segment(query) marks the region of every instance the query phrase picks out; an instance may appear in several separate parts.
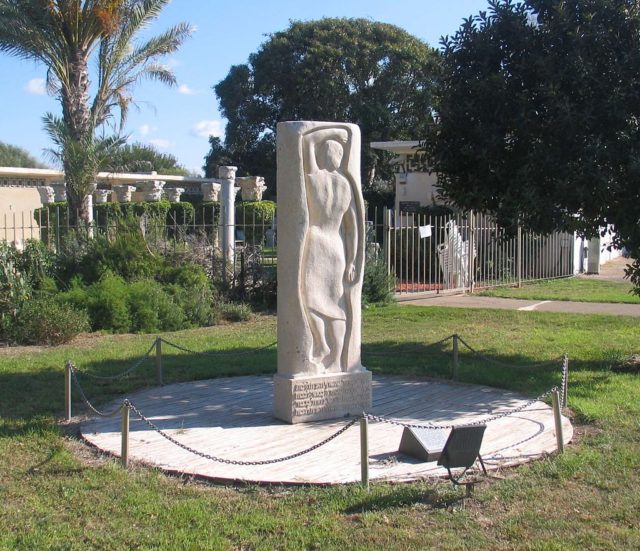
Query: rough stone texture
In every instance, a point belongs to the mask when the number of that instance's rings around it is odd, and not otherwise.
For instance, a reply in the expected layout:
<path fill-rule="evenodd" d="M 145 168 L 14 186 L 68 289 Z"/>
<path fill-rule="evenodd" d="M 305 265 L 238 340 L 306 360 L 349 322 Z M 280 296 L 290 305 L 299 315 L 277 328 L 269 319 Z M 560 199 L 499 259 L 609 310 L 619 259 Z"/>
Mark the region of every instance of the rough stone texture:
<path fill-rule="evenodd" d="M 140 184 L 141 191 L 145 192 L 144 193 L 143 198 L 144 201 L 150 201 L 152 202 L 161 200 L 164 186 L 166 182 L 162 181 L 148 181 Z"/>
<path fill-rule="evenodd" d="M 45 205 L 55 202 L 55 195 L 54 188 L 50 186 L 38 186 L 38 190 L 42 204 Z"/>
<path fill-rule="evenodd" d="M 274 402 L 274 415 L 278 418 L 293 423 L 319 420 L 358 415 L 371 409 L 372 395 L 372 384 L 371 372 L 367 371 L 352 373 L 326 374 L 317 376 L 288 378 L 278 375 L 274 376 L 274 395 L 278 397 Z"/>
<path fill-rule="evenodd" d="M 54 190 L 54 194 L 55 202 L 62 202 L 67 201 L 66 183 L 56 183 L 50 185 Z"/>
<path fill-rule="evenodd" d="M 106 190 L 98 189 L 93 192 L 95 203 L 96 204 L 103 204 L 107 203 L 112 192 L 111 190 Z"/>
<path fill-rule="evenodd" d="M 360 413 L 370 406 L 370 373 L 361 365 L 361 296 L 365 246 L 364 212 L 360 179 L 360 133 L 357 125 L 301 121 L 278 124 L 277 146 L 278 174 L 278 369 L 274 389 L 274 412 L 277 417 L 290 422 L 333 418 L 354 412 Z M 296 400 L 296 388 L 307 380 L 324 388 L 318 378 L 327 378 L 327 384 L 338 384 L 338 393 L 322 392 L 327 400 L 323 405 L 321 395 L 313 395 L 314 405 L 305 413 Z M 353 390 L 361 384 L 368 384 L 369 392 Z"/>
<path fill-rule="evenodd" d="M 165 188 L 164 191 L 166 198 L 171 202 L 179 202 L 181 196 L 185 190 L 184 188 Z"/>
<path fill-rule="evenodd" d="M 136 187 L 129 185 L 118 185 L 113 187 L 113 189 L 116 194 L 117 201 L 121 203 L 127 203 L 131 202 L 132 198 L 132 193 L 136 191 Z"/>
<path fill-rule="evenodd" d="M 221 184 L 211 182 L 201 183 L 201 191 L 203 195 L 203 202 L 219 202 L 219 193 L 220 195 Z"/>
<path fill-rule="evenodd" d="M 236 184 L 241 188 L 241 197 L 243 201 L 261 201 L 264 192 L 267 188 L 264 177 L 258 176 L 252 176 L 248 177 L 240 177 L 236 178 Z"/>

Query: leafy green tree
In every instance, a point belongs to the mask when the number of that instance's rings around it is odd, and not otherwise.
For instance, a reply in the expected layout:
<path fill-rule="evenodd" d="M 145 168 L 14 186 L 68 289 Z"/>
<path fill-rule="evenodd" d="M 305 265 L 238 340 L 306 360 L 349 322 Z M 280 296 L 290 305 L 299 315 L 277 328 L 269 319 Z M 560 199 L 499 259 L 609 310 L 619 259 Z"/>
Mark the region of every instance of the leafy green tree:
<path fill-rule="evenodd" d="M 0 142 L 0 167 L 38 168 L 48 168 L 43 164 L 36 160 L 29 152 L 22 148 L 2 142 Z"/>
<path fill-rule="evenodd" d="M 640 4 L 631 0 L 490 0 L 488 11 L 466 20 L 453 37 L 443 39 L 442 71 L 436 104 L 437 122 L 425 144 L 444 195 L 460 206 L 496 213 L 499 222 L 513 230 L 519 222 L 536 231 L 547 232 L 557 229 L 575 230 L 591 236 L 608 223 L 613 224 L 617 246 L 626 246 L 634 258 L 640 258 Z M 640 292 L 640 264 L 637 260 L 630 272 Z"/>
<path fill-rule="evenodd" d="M 202 167 L 206 178 L 216 178 L 218 175 L 218 167 L 223 166 L 228 166 L 233 164 L 229 153 L 222 142 L 219 137 L 210 136 L 209 138 L 210 150 L 204 159 L 205 163 Z"/>
<path fill-rule="evenodd" d="M 159 152 L 156 148 L 151 145 L 139 143 L 122 145 L 107 162 L 105 166 L 105 170 L 116 172 L 148 173 L 154 171 L 160 174 L 186 176 L 190 174 L 188 170 L 180 164 L 174 155 Z"/>
<path fill-rule="evenodd" d="M 401 139 L 413 139 L 424 134 L 431 110 L 431 90 L 437 55 L 429 46 L 395 26 L 362 19 L 323 19 L 309 22 L 293 22 L 288 29 L 271 35 L 258 51 L 250 56 L 247 64 L 233 66 L 226 77 L 214 87 L 223 115 L 228 119 L 225 141 L 226 152 L 243 173 L 264 175 L 269 183 L 273 183 L 275 175 L 275 130 L 278 122 L 289 120 L 330 120 L 357 123 L 361 128 L 364 147 L 363 170 L 365 185 L 380 176 L 383 165 L 378 162 L 379 157 L 367 146 L 370 141 Z M 219 154 L 214 147 L 210 155 Z"/>
<path fill-rule="evenodd" d="M 176 84 L 172 72 L 158 62 L 161 57 L 175 51 L 190 33 L 190 27 L 182 22 L 161 34 L 141 42 L 136 39 L 140 31 L 156 18 L 169 0 L 0 0 L 0 50 L 25 59 L 37 60 L 47 66 L 47 89 L 60 100 L 62 108 L 62 118 L 48 114 L 44 116 L 45 128 L 56 146 L 55 156 L 61 161 L 65 174 L 69 202 L 72 213 L 79 212 L 82 219 L 89 219 L 84 200 L 98 171 L 112 152 L 123 143 L 120 138 L 101 138 L 95 134 L 104 124 L 113 120 L 114 110 L 120 111 L 119 128 L 123 124 L 132 101 L 131 88 L 143 78 L 158 80 L 170 85 Z M 97 66 L 93 98 L 88 64 L 93 58 Z"/>

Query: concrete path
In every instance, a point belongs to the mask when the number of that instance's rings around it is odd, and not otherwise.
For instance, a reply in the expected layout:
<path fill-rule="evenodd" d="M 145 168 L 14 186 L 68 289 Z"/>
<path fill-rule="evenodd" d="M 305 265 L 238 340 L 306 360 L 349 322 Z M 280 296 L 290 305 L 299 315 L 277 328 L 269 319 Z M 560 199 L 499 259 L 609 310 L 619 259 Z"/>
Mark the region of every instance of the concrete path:
<path fill-rule="evenodd" d="M 538 311 L 585 314 L 622 315 L 640 317 L 640 304 L 593 303 L 569 301 L 546 301 L 490 297 L 485 297 L 474 295 L 423 295 L 418 298 L 407 294 L 396 298 L 401 304 L 423 306 L 436 306 L 462 308 L 478 308 L 501 309 L 525 311 Z M 624 269 L 631 260 L 620 257 L 602 265 L 600 275 L 582 275 L 577 277 L 586 278 L 603 279 L 615 281 L 624 281 Z"/>
<path fill-rule="evenodd" d="M 593 303 L 569 301 L 543 301 L 488 297 L 484 297 L 473 295 L 434 295 L 417 299 L 406 296 L 398 297 L 398 302 L 403 305 L 448 307 L 461 308 L 480 308 L 528 311 L 538 311 L 585 314 L 619 315 L 640 317 L 640 304 Z"/>

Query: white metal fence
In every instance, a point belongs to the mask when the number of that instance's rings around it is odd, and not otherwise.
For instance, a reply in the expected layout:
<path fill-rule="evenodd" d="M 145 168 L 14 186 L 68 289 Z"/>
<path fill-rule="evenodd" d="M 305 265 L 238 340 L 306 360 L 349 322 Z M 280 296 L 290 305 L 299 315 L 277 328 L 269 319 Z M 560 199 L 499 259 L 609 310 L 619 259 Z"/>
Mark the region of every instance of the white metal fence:
<path fill-rule="evenodd" d="M 490 216 L 476 213 L 461 213 L 438 216 L 414 213 L 398 213 L 386 208 L 376 209 L 367 212 L 367 228 L 368 250 L 383 258 L 389 273 L 396 279 L 395 290 L 397 294 L 459 292 L 499 286 L 518 285 L 524 282 L 571 276 L 574 272 L 574 237 L 566 232 L 540 236 L 520 229 L 516 236 L 509 238 Z M 170 216 L 160 226 L 155 222 L 142 229 L 147 237 L 163 247 L 206 247 L 213 263 L 218 253 L 219 234 L 223 229 L 215 208 L 197 208 L 188 219 Z M 249 264 L 275 267 L 277 260 L 277 234 L 270 221 L 257 220 L 253 211 L 249 216 L 239 215 L 234 228 L 223 228 L 236 234 L 236 248 L 230 268 L 234 278 L 243 275 Z M 29 238 L 46 241 L 53 250 L 59 249 L 61 240 L 75 228 L 70 225 L 68 213 L 61 206 L 52 212 L 45 210 L 17 214 L 0 220 L 0 239 L 19 245 Z M 97 216 L 91 228 L 82 228 L 93 235 L 113 235 L 118 229 L 117 220 Z"/>

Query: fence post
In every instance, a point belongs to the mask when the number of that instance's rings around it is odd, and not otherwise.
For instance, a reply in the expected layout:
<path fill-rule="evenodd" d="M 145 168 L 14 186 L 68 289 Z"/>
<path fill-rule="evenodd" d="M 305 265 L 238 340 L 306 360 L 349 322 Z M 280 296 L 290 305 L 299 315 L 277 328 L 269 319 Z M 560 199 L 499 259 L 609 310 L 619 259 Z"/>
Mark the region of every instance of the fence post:
<path fill-rule="evenodd" d="M 156 369 L 157 383 L 159 386 L 163 386 L 163 382 L 162 359 L 162 338 L 157 336 L 156 341 L 156 355 L 155 359 Z"/>
<path fill-rule="evenodd" d="M 71 361 L 67 361 L 65 367 L 65 415 L 66 421 L 71 421 L 71 367 L 72 369 Z"/>
<path fill-rule="evenodd" d="M 569 355 L 565 354 L 563 360 L 564 378 L 563 382 L 562 395 L 562 403 L 563 407 L 567 407 L 568 403 L 568 388 L 569 366 L 569 361 L 568 356 Z"/>
<path fill-rule="evenodd" d="M 558 391 L 554 390 L 552 393 L 552 404 L 554 417 L 556 437 L 558 449 L 559 454 L 564 452 L 564 440 L 563 433 L 561 412 L 560 403 L 560 396 Z"/>
<path fill-rule="evenodd" d="M 459 377 L 459 338 L 458 334 L 453 334 L 453 368 L 452 377 L 454 381 L 458 381 Z"/>
<path fill-rule="evenodd" d="M 127 402 L 125 401 L 122 406 L 121 411 L 122 415 L 121 422 L 121 463 L 123 468 L 127 468 L 129 460 L 129 431 L 130 411 Z"/>
<path fill-rule="evenodd" d="M 521 289 L 522 283 L 522 229 L 519 223 L 518 225 L 517 230 L 517 249 L 516 253 L 517 259 L 517 287 Z"/>
<path fill-rule="evenodd" d="M 360 420 L 360 433 L 361 455 L 361 478 L 362 486 L 369 492 L 369 459 L 368 436 L 368 421 L 366 415 L 363 414 L 362 418 Z"/>
<path fill-rule="evenodd" d="M 468 216 L 468 238 L 467 242 L 468 256 L 468 267 L 467 265 L 468 273 L 468 289 L 471 294 L 474 290 L 474 278 L 475 260 L 474 256 L 475 244 L 475 238 L 474 234 L 475 230 L 475 224 L 474 211 L 470 210 Z"/>

